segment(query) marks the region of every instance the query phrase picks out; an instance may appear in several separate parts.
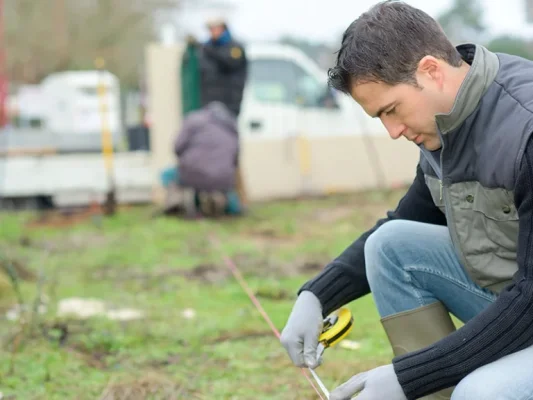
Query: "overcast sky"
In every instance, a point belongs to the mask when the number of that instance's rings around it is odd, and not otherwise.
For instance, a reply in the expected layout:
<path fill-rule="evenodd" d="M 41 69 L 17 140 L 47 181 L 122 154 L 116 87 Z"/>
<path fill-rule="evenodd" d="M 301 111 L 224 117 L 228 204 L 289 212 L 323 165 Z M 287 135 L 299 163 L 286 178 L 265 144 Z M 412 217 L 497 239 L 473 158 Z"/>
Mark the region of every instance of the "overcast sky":
<path fill-rule="evenodd" d="M 229 19 L 235 35 L 243 41 L 262 41 L 275 40 L 281 36 L 287 34 L 324 42 L 337 43 L 340 34 L 355 18 L 378 1 L 372 0 L 217 0 L 233 3 L 233 10 L 222 13 Z M 525 23 L 525 0 L 480 0 L 485 9 L 485 21 L 490 28 L 491 34 L 510 33 L 529 37 L 533 37 L 533 26 Z M 205 35 L 202 22 L 208 15 L 221 14 L 218 10 L 212 8 L 204 10 L 189 10 L 185 15 L 185 28 L 200 36 Z M 423 10 L 435 17 L 451 5 L 451 0 L 430 1 L 426 0 L 406 0 L 410 4 Z"/>

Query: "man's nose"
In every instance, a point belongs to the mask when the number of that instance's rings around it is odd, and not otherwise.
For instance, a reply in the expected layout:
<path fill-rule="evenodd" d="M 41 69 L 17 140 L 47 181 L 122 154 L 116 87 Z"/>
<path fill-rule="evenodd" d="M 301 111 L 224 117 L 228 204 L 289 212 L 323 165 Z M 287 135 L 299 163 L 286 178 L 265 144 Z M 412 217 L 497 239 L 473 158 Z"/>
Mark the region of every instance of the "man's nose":
<path fill-rule="evenodd" d="M 384 122 L 384 124 L 391 138 L 395 140 L 401 137 L 404 132 L 405 132 L 406 128 L 405 124 L 400 124 L 386 121 L 388 122 Z"/>

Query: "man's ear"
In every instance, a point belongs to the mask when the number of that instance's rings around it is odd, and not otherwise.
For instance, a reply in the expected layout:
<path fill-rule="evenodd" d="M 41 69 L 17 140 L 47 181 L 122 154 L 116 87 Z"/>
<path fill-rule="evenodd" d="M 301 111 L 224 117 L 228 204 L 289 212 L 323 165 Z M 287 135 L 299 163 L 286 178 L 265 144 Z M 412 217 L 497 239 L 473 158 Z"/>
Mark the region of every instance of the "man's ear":
<path fill-rule="evenodd" d="M 419 82 L 432 82 L 442 89 L 444 77 L 442 66 L 440 61 L 436 58 L 428 55 L 422 58 L 419 63 L 416 74 Z"/>

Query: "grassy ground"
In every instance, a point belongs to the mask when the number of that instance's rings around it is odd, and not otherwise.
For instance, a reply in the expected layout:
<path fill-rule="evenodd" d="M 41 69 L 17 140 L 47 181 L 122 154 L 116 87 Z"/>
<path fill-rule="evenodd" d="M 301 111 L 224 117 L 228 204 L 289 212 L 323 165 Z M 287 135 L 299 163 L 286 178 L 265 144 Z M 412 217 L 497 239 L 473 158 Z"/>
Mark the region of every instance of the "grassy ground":
<path fill-rule="evenodd" d="M 232 221 L 190 222 L 167 218 L 151 219 L 151 209 L 142 207 L 123 210 L 99 226 L 90 220 L 73 226 L 55 227 L 29 227 L 36 217 L 34 213 L 9 215 L 1 214 L 0 247 L 2 260 L 18 261 L 19 270 L 27 270 L 27 280 L 20 283 L 18 296 L 8 280 L 0 281 L 0 392 L 8 399 L 308 399 L 317 398 L 299 370 L 291 365 L 282 347 L 222 261 L 224 253 L 232 257 L 279 330 L 283 328 L 299 286 L 318 271 L 398 200 L 403 190 L 386 194 L 378 193 L 256 205 L 248 217 Z M 349 305 L 355 315 L 355 327 L 348 339 L 360 342 L 360 349 L 352 350 L 339 347 L 327 350 L 324 365 L 317 371 L 330 389 L 355 373 L 389 361 L 391 354 L 370 295 Z M 123 322 L 101 317 L 78 319 L 57 315 L 58 301 L 73 297 L 104 300 L 108 307 L 135 308 L 144 312 L 144 319 Z M 17 321 L 4 316 L 18 301 L 28 307 Z M 208 240 L 208 234 L 216 234 L 223 248 L 213 247 Z M 41 297 L 48 307 L 44 313 L 34 312 Z"/>

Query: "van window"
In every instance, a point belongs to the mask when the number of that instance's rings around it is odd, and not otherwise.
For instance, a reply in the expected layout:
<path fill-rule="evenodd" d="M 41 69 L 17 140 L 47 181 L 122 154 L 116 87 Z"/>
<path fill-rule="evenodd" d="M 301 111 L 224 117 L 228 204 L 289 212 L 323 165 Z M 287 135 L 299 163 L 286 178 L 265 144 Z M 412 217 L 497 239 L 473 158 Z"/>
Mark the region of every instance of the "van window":
<path fill-rule="evenodd" d="M 295 103 L 294 71 L 292 63 L 284 60 L 264 59 L 252 61 L 250 67 L 249 84 L 252 94 L 257 101 L 265 103 L 288 104 Z"/>
<path fill-rule="evenodd" d="M 266 103 L 299 105 L 305 107 L 336 108 L 336 103 L 325 82 L 320 82 L 313 76 L 309 74 L 298 65 L 291 61 L 279 59 L 259 59 L 251 62 L 249 80 L 248 84 L 255 99 L 260 102 Z"/>
<path fill-rule="evenodd" d="M 296 94 L 298 103 L 305 107 L 324 108 L 339 108 L 334 98 L 333 91 L 327 86 L 326 79 L 322 82 L 318 80 L 313 76 L 304 71 L 299 65 L 293 64 L 295 71 Z"/>

